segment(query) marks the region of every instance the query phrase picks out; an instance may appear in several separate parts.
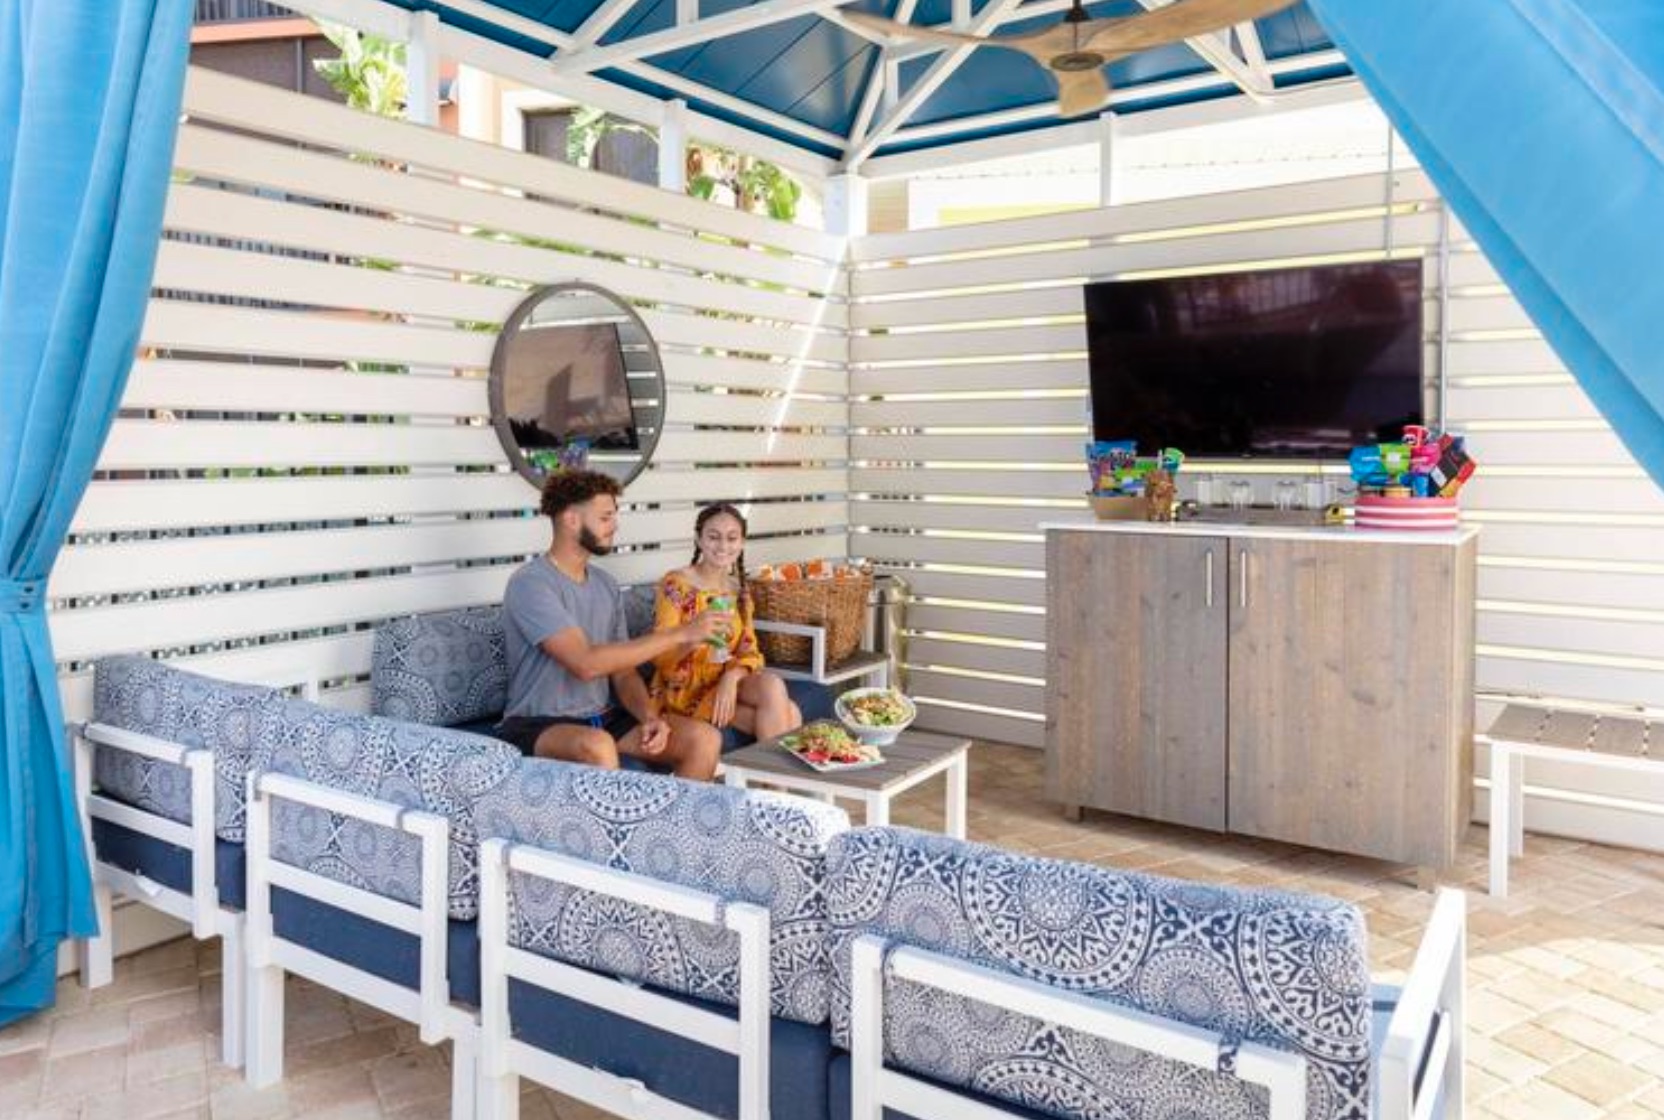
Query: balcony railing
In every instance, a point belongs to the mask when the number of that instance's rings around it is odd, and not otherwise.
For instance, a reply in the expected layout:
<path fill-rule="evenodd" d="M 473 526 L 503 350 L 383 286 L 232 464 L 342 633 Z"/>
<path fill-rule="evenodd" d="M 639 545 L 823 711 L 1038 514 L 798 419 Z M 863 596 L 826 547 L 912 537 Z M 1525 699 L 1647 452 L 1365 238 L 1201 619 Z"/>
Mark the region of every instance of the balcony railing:
<path fill-rule="evenodd" d="M 254 20 L 291 18 L 294 14 L 290 9 L 266 0 L 196 0 L 194 20 L 198 24 L 222 23 Z"/>

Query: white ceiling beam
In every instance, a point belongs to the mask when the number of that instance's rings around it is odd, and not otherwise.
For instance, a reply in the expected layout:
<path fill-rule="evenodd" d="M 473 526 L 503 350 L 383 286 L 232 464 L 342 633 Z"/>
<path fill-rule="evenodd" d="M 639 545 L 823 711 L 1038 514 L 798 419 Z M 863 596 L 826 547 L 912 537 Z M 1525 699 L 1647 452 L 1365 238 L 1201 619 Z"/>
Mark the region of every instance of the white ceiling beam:
<path fill-rule="evenodd" d="M 1256 24 L 1250 20 L 1235 26 L 1234 30 L 1242 50 L 1242 54 L 1250 72 L 1258 83 L 1269 89 L 1275 88 Z"/>
<path fill-rule="evenodd" d="M 1246 95 L 1257 102 L 1262 102 L 1276 91 L 1266 71 L 1255 71 L 1231 50 L 1228 33 L 1214 32 L 1184 40 L 1186 45 L 1206 62 L 1224 75 Z M 1154 10 L 1168 6 L 1176 0 L 1137 0 L 1145 9 Z"/>
<path fill-rule="evenodd" d="M 900 126 L 904 124 L 967 59 L 976 46 L 954 47 L 942 55 L 897 102 L 891 111 L 857 143 L 852 143 L 845 153 L 844 168 L 852 173 L 879 148 Z M 991 0 L 964 30 L 968 34 L 986 36 L 1020 0 Z"/>
<path fill-rule="evenodd" d="M 739 34 L 765 26 L 801 17 L 836 5 L 829 0 L 762 0 L 755 4 L 658 32 L 630 38 L 605 46 L 568 50 L 550 61 L 551 71 L 559 77 L 583 74 L 720 38 Z"/>
<path fill-rule="evenodd" d="M 899 79 L 894 47 L 886 47 L 880 53 L 873 66 L 849 134 L 849 144 L 857 144 L 865 137 L 872 124 L 875 114 L 886 94 L 892 103 L 896 94 L 895 86 Z M 901 0 L 893 16 L 897 22 L 906 23 L 915 11 L 918 0 Z"/>
<path fill-rule="evenodd" d="M 834 8 L 827 8 L 817 13 L 824 19 L 836 25 L 848 33 L 881 46 L 889 44 L 892 40 L 882 32 L 857 23 L 845 17 L 841 10 Z"/>
<path fill-rule="evenodd" d="M 635 6 L 638 0 L 606 0 L 590 14 L 572 35 L 572 44 L 587 47 L 597 42 Z"/>

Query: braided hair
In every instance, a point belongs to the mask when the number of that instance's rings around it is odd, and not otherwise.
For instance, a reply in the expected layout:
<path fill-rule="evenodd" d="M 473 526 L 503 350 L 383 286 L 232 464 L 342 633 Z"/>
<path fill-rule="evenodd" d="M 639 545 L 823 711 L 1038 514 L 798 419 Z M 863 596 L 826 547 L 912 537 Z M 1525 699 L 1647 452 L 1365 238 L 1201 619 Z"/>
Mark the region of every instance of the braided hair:
<path fill-rule="evenodd" d="M 749 536 L 748 523 L 738 509 L 729 503 L 721 502 L 707 505 L 697 513 L 695 525 L 696 541 L 691 563 L 697 565 L 702 557 L 702 551 L 697 541 L 707 523 L 717 516 L 725 515 L 733 518 L 739 525 L 743 536 Z M 737 560 L 738 594 L 744 596 L 747 592 L 747 581 L 743 548 Z"/>

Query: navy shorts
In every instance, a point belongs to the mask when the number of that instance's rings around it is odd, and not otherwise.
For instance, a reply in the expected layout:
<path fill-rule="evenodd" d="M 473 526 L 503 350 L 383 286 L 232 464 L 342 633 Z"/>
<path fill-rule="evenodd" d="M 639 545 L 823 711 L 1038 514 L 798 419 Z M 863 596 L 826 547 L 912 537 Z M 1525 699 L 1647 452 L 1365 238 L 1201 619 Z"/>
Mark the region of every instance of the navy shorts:
<path fill-rule="evenodd" d="M 638 725 L 638 721 L 623 706 L 616 706 L 592 717 L 507 717 L 493 730 L 496 737 L 519 748 L 522 754 L 529 757 L 534 754 L 536 741 L 548 727 L 560 725 L 587 726 L 603 730 L 618 742 Z"/>

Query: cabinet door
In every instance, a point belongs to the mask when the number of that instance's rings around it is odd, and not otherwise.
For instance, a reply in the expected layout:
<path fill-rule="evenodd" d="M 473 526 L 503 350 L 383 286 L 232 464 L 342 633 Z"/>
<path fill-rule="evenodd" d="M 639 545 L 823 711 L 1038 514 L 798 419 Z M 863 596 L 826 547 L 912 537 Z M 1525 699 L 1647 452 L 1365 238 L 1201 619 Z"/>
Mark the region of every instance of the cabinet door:
<path fill-rule="evenodd" d="M 1457 588 L 1459 553 L 1451 548 L 1393 543 L 1232 539 L 1231 548 L 1229 830 L 1327 849 L 1428 866 L 1447 866 L 1467 817 L 1463 785 L 1471 782 L 1471 749 L 1461 741 L 1462 709 L 1471 708 L 1471 646 L 1463 652 Z"/>
<path fill-rule="evenodd" d="M 1084 532 L 1055 532 L 1048 534 L 1048 795 L 1067 806 L 1086 806 L 1214 830 L 1225 828 L 1226 539 L 1220 538 Z"/>

